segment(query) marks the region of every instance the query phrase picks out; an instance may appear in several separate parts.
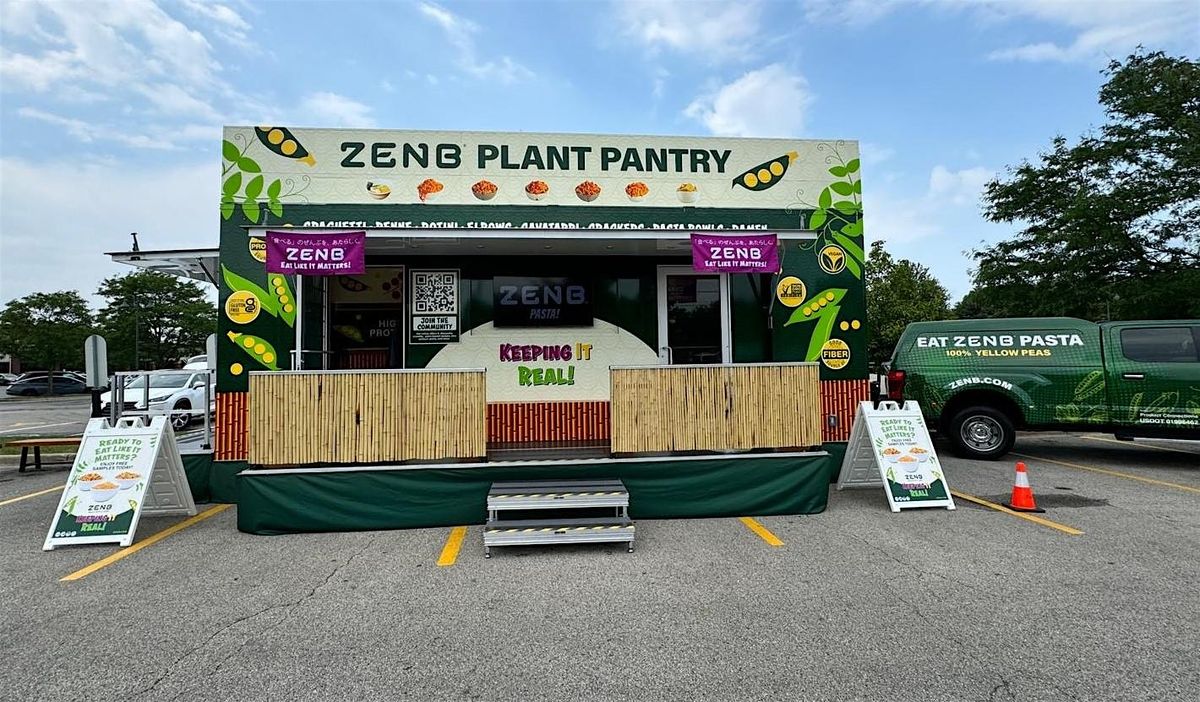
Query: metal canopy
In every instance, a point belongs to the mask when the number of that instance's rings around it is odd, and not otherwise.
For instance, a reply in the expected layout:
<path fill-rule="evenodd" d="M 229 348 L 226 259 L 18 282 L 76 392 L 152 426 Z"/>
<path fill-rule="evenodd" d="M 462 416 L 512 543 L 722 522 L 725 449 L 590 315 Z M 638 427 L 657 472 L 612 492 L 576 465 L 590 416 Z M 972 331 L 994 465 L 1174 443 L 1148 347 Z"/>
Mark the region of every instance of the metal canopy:
<path fill-rule="evenodd" d="M 107 253 L 113 261 L 157 272 L 209 283 L 219 287 L 217 275 L 219 264 L 219 248 L 207 248 L 205 249 L 189 249 L 111 252 Z"/>

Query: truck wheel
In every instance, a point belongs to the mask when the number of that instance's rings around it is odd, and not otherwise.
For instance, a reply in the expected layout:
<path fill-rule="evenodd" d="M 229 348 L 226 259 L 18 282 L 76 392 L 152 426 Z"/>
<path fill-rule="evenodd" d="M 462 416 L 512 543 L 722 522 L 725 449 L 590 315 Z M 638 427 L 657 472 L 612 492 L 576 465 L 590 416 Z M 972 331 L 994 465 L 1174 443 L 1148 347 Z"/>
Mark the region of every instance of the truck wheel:
<path fill-rule="evenodd" d="M 978 406 L 965 409 L 956 414 L 951 420 L 948 433 L 955 452 L 960 457 L 983 460 L 996 460 L 1008 453 L 1015 443 L 1015 428 L 1010 418 L 999 410 L 984 406 Z"/>

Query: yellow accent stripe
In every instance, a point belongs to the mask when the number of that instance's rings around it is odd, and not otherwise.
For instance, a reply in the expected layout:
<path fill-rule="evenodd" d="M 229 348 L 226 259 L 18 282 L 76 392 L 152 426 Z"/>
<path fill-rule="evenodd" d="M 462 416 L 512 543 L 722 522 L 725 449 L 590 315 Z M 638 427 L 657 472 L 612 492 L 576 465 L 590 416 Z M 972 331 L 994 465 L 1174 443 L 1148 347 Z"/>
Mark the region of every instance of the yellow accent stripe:
<path fill-rule="evenodd" d="M 763 525 L 753 518 L 749 517 L 742 517 L 738 519 L 747 527 L 755 533 L 767 543 L 772 546 L 777 547 L 784 545 L 782 541 Z"/>
<path fill-rule="evenodd" d="M 0 506 L 3 506 L 46 494 L 63 490 L 65 486 L 59 486 L 39 491 L 2 501 L 0 501 Z"/>
<path fill-rule="evenodd" d="M 1162 451 L 1180 453 L 1188 455 L 1200 455 L 1200 452 L 1191 451 L 1179 448 L 1159 446 L 1154 444 L 1130 441 L 1123 441 L 1107 437 L 1086 435 L 1081 435 L 1080 438 L 1088 440 L 1099 441 L 1121 445 L 1128 447 L 1146 448 L 1150 448 Z"/>
<path fill-rule="evenodd" d="M 1200 488 L 1154 479 L 1113 470 L 1088 466 L 1014 452 L 1014 454 L 1028 459 L 1042 461 L 1076 469 L 1118 477 L 1156 485 L 1163 486 L 1200 494 Z"/>
<path fill-rule="evenodd" d="M 964 500 L 1013 516 L 1075 536 L 1084 534 L 1081 530 L 1031 514 L 1016 511 L 976 496 L 960 492 L 952 489 L 951 493 L 954 497 Z"/>
<path fill-rule="evenodd" d="M 60 582 L 78 580 L 160 541 L 186 528 L 218 514 L 232 507 L 232 504 L 220 504 L 212 507 L 207 510 L 160 531 L 135 544 L 121 549 L 112 554 L 66 576 L 60 579 Z"/>
<path fill-rule="evenodd" d="M 462 526 L 452 528 L 445 544 L 437 561 L 437 566 L 451 566 L 455 564 L 468 528 L 464 526 Z"/>

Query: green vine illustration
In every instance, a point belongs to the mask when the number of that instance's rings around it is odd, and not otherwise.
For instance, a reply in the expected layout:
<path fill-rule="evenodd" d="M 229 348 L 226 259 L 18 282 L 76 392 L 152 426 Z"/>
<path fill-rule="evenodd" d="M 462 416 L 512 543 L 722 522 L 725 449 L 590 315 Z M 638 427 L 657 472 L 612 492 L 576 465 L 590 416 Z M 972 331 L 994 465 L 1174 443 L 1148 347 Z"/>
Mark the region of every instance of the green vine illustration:
<path fill-rule="evenodd" d="M 302 193 L 311 183 L 307 176 L 302 177 L 303 187 L 298 188 L 295 180 L 289 178 L 285 180 L 289 191 L 284 192 L 285 181 L 277 178 L 266 184 L 261 167 L 255 159 L 246 155 L 255 141 L 247 139 L 243 148 L 228 140 L 223 140 L 222 147 L 223 162 L 221 204 L 221 215 L 224 220 L 230 219 L 239 205 L 245 217 L 253 224 L 266 224 L 268 212 L 278 218 L 283 216 L 283 200 L 294 197 L 307 202 Z"/>
<path fill-rule="evenodd" d="M 831 153 L 825 159 L 829 173 L 837 179 L 820 191 L 816 203 L 800 201 L 799 206 L 810 211 L 807 222 L 802 222 L 805 228 L 818 233 L 809 245 L 800 245 L 803 250 L 814 249 L 819 257 L 824 248 L 831 244 L 836 245 L 846 252 L 845 267 L 857 278 L 861 279 L 865 260 L 865 253 L 862 243 L 864 230 L 862 219 L 862 184 L 859 176 L 860 160 L 856 158 L 846 161 L 835 146 L 820 144 L 817 148 L 822 151 L 828 149 Z"/>

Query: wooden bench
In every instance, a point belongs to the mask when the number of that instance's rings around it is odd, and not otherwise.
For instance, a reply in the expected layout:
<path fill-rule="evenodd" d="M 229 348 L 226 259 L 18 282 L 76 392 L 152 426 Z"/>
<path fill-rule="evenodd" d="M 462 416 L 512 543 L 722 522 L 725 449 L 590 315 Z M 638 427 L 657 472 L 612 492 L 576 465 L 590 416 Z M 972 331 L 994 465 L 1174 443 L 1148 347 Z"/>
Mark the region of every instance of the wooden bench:
<path fill-rule="evenodd" d="M 21 453 L 19 467 L 19 472 L 26 472 L 29 448 L 34 450 L 34 466 L 38 469 L 42 469 L 41 454 L 41 448 L 55 446 L 79 446 L 81 442 L 81 437 L 50 437 L 46 438 L 34 438 L 11 441 L 4 444 L 5 447 L 21 447 Z"/>

